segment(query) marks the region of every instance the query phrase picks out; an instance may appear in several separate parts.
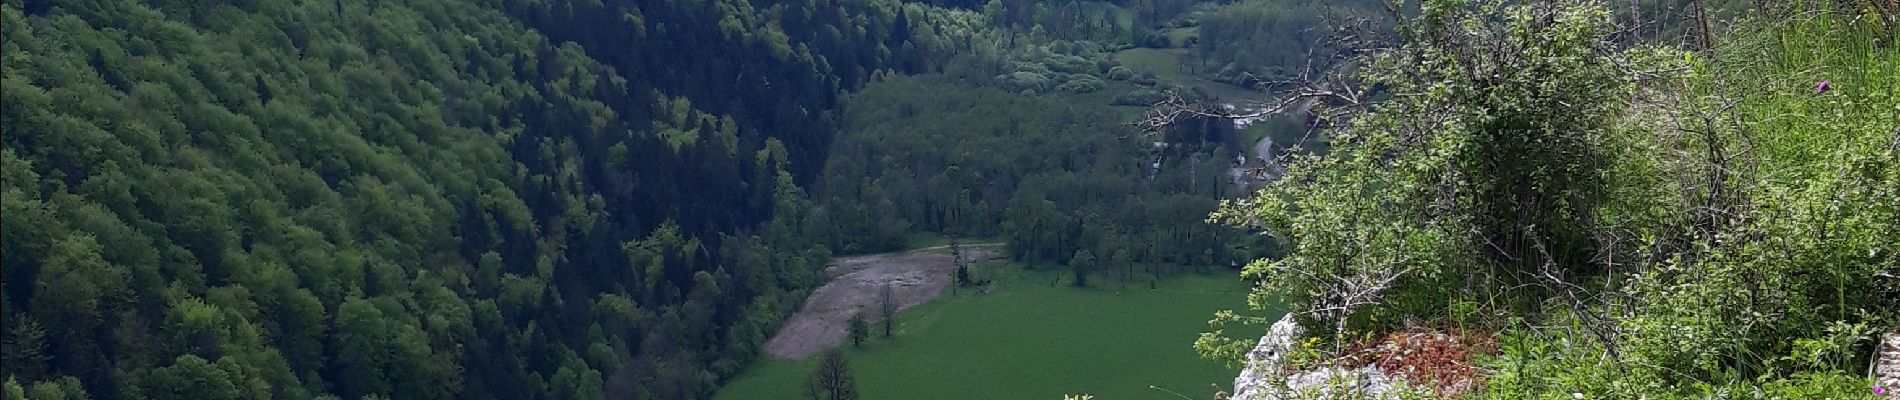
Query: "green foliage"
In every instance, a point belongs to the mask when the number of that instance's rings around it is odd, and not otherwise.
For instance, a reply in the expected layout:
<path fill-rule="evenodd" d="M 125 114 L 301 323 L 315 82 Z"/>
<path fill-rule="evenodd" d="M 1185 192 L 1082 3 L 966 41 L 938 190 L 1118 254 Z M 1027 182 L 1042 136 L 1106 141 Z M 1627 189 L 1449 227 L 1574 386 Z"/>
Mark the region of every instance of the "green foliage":
<path fill-rule="evenodd" d="M 949 245 L 949 249 L 953 262 L 957 268 L 954 273 L 954 279 L 957 286 L 966 286 L 974 284 L 969 268 L 971 264 L 965 257 L 960 243 L 953 237 Z"/>
<path fill-rule="evenodd" d="M 855 313 L 848 323 L 848 335 L 854 347 L 861 347 L 864 341 L 870 337 L 870 329 L 868 323 L 862 315 Z"/>
<path fill-rule="evenodd" d="M 91 397 L 86 390 L 82 388 L 81 383 L 77 378 L 70 376 L 63 376 L 58 378 L 34 383 L 27 390 L 24 399 L 39 400 L 89 400 Z"/>
<path fill-rule="evenodd" d="M 831 238 L 833 249 L 844 254 L 895 250 L 909 231 L 918 230 L 949 235 L 1004 238 L 1014 258 L 1056 264 L 1066 263 L 1079 249 L 1103 256 L 1125 248 L 1130 262 L 1202 266 L 1221 264 L 1241 256 L 1246 237 L 1232 231 L 1200 222 L 1228 185 L 1231 132 L 1218 129 L 1226 121 L 1208 121 L 1209 130 L 1186 129 L 1170 138 L 1176 143 L 1157 145 L 1152 138 L 1122 133 L 1122 116 L 1109 107 L 1084 103 L 1061 96 L 1027 98 L 992 89 L 946 82 L 942 76 L 895 78 L 873 84 L 850 98 L 846 115 L 848 130 L 839 138 L 817 192 L 826 214 L 834 215 L 832 231 L 854 233 Z"/>
<path fill-rule="evenodd" d="M 245 398 L 227 372 L 199 357 L 187 354 L 179 357 L 169 366 L 148 370 L 139 382 L 139 387 L 146 398 L 157 400 L 176 400 L 193 399 L 216 400 L 236 400 Z"/>
<path fill-rule="evenodd" d="M 1720 382 L 1750 375 L 1792 376 L 1810 372 L 1857 371 L 1865 365 L 1867 353 L 1850 343 L 1869 333 L 1865 327 L 1892 324 L 1899 285 L 1890 275 L 1896 254 L 1888 237 L 1896 230 L 1900 193 L 1890 189 L 1897 182 L 1893 119 L 1900 111 L 1874 104 L 1891 103 L 1900 93 L 1890 79 L 1897 56 L 1889 49 L 1879 49 L 1863 25 L 1828 13 L 1814 19 L 1771 24 L 1736 32 L 1723 48 L 1683 60 L 1693 69 L 1672 83 L 1675 90 L 1699 94 L 1700 99 L 1673 103 L 1679 111 L 1670 117 L 1695 133 L 1679 137 L 1677 146 L 1695 146 L 1699 157 L 1733 157 L 1744 160 L 1733 171 L 1693 173 L 1702 188 L 1677 201 L 1705 204 L 1710 208 L 1747 210 L 1734 217 L 1691 211 L 1671 217 L 1692 222 L 1701 230 L 1680 243 L 1675 255 L 1637 273 L 1627 289 L 1634 295 L 1630 354 L 1644 362 L 1686 372 L 1696 379 Z M 1658 168 L 1668 173 L 1696 167 L 1688 160 L 1663 159 Z M 1846 89 L 1816 94 L 1812 86 L 1821 79 Z M 1754 140 L 1763 132 L 1780 132 Z"/>
<path fill-rule="evenodd" d="M 999 75 L 996 79 L 1007 87 L 1020 91 L 1047 91 L 1055 84 L 1053 80 L 1040 73 L 1019 71 L 1004 75 Z"/>
<path fill-rule="evenodd" d="M 114 268 L 100 257 L 101 247 L 91 235 L 75 235 L 54 243 L 42 268 L 38 271 L 35 291 L 50 295 L 34 297 L 30 307 L 37 320 L 53 322 L 52 329 L 58 336 L 85 335 L 97 327 L 105 309 L 114 308 L 126 295 L 126 277 L 123 270 Z M 68 353 L 60 356 L 75 357 L 79 355 Z"/>
<path fill-rule="evenodd" d="M 1239 73 L 1260 74 L 1252 71 L 1289 70 L 1306 67 L 1310 60 L 1323 62 L 1333 60 L 1332 53 L 1339 50 L 1327 47 L 1329 30 L 1319 28 L 1324 26 L 1323 15 L 1334 2 L 1308 1 L 1265 1 L 1256 0 L 1238 2 L 1202 16 L 1199 32 L 1201 39 L 1195 47 L 1196 55 L 1212 60 L 1214 64 Z M 1292 76 L 1259 76 L 1255 79 L 1288 78 Z M 1356 6 L 1370 6 L 1364 2 L 1349 2 Z M 1322 69 L 1326 65 L 1315 65 Z M 1283 72 L 1274 75 L 1288 75 Z"/>
<path fill-rule="evenodd" d="M 951 33 L 948 41 L 960 51 L 942 69 L 945 73 L 968 82 L 985 81 L 1017 93 L 1049 93 L 1053 91 L 1087 93 L 1102 89 L 1114 67 L 1119 66 L 1113 53 L 1125 47 L 1121 16 L 1126 10 L 1107 2 L 1073 2 L 1058 4 L 1044 4 L 1023 0 L 996 0 L 987 2 L 982 15 L 952 10 L 929 10 L 936 26 Z"/>
<path fill-rule="evenodd" d="M 1363 84 L 1382 86 L 1391 96 L 1334 132 L 1329 154 L 1294 157 L 1285 178 L 1252 198 L 1226 204 L 1215 218 L 1238 224 L 1259 224 L 1288 245 L 1288 258 L 1255 261 L 1242 275 L 1263 282 L 1250 299 L 1257 306 L 1281 299 L 1303 310 L 1306 321 L 1332 323 L 1332 332 L 1392 329 L 1391 323 L 1408 319 L 1444 320 L 1500 330 L 1502 354 L 1492 360 L 1483 398 L 1698 398 L 1747 392 L 1771 398 L 1864 396 L 1867 386 L 1857 376 L 1868 360 L 1864 339 L 1895 320 L 1900 287 L 1890 273 L 1900 256 L 1886 238 L 1900 229 L 1900 179 L 1896 139 L 1896 64 L 1900 54 L 1879 45 L 1870 23 L 1824 11 L 1796 20 L 1750 21 L 1709 51 L 1690 53 L 1665 48 L 1612 46 L 1611 13 L 1595 4 L 1432 0 L 1400 27 L 1402 46 L 1364 59 Z M 1230 355 L 1228 342 L 1198 344 L 1211 355 Z"/>
<path fill-rule="evenodd" d="M 41 376 L 46 370 L 50 356 L 47 352 L 48 341 L 46 329 L 30 317 L 19 315 L 9 319 L 15 320 L 9 327 L 4 343 L 4 359 L 12 373 L 9 377 L 26 377 L 30 379 Z"/>
<path fill-rule="evenodd" d="M 3 397 L 7 399 L 26 399 L 25 394 L 25 389 L 20 385 L 15 377 L 8 377 L 5 382 L 3 388 L 0 388 L 4 392 L 0 392 L 0 397 Z"/>
<path fill-rule="evenodd" d="M 1543 273 L 1569 274 L 1586 270 L 1586 260 L 1571 257 L 1588 245 L 1580 210 L 1594 209 L 1603 191 L 1595 179 L 1605 148 L 1617 145 L 1604 134 L 1618 94 L 1629 88 L 1612 71 L 1615 62 L 1589 45 L 1591 39 L 1605 31 L 1607 20 L 1585 8 L 1503 8 L 1434 2 L 1428 4 L 1407 50 L 1374 57 L 1365 78 L 1401 95 L 1334 134 L 1337 145 L 1327 156 L 1295 156 L 1284 179 L 1252 198 L 1228 204 L 1215 218 L 1236 223 L 1258 223 L 1287 242 L 1289 257 L 1250 263 L 1242 275 L 1264 282 L 1252 302 L 1262 304 L 1269 294 L 1284 294 L 1291 303 L 1306 305 L 1309 315 L 1344 324 L 1356 309 L 1383 302 L 1388 292 L 1435 291 L 1447 285 L 1490 286 L 1474 279 L 1524 281 Z M 1512 41 L 1511 47 L 1476 47 L 1486 43 L 1444 40 L 1459 35 L 1477 35 Z M 1509 15 L 1499 28 L 1475 23 L 1479 15 Z M 1390 305 L 1406 312 L 1425 312 L 1439 307 L 1430 303 Z"/>
<path fill-rule="evenodd" d="M 1343 1 L 1314 1 L 1310 0 L 1278 1 L 1253 0 L 1206 8 L 1192 14 L 1196 28 L 1174 30 L 1181 39 L 1172 41 L 1193 49 L 1177 51 L 1176 68 L 1195 74 L 1204 74 L 1213 80 L 1245 88 L 1255 88 L 1271 82 L 1298 80 L 1303 70 L 1315 74 L 1334 65 L 1348 54 L 1348 50 L 1340 47 L 1340 34 L 1348 32 L 1364 35 L 1380 34 L 1389 24 L 1383 3 L 1363 0 Z"/>
<path fill-rule="evenodd" d="M 434 359 L 423 332 L 385 314 L 385 308 L 403 309 L 393 302 L 382 302 L 371 299 L 351 298 L 340 305 L 336 313 L 331 346 L 335 355 L 331 361 L 341 372 L 335 379 L 339 394 L 348 397 L 380 395 L 402 398 L 440 398 L 451 393 L 436 392 L 447 386 L 449 375 L 430 360 Z"/>
<path fill-rule="evenodd" d="M 702 397 L 756 354 L 764 336 L 821 277 L 825 220 L 798 186 L 814 182 L 837 126 L 839 96 L 880 74 L 932 70 L 971 34 L 954 19 L 919 18 L 953 12 L 883 0 L 847 0 L 794 4 L 639 2 L 208 2 L 107 0 L 95 2 L 6 2 L 0 13 L 0 215 L 0 308 L 4 308 L 5 375 L 28 383 L 20 391 L 62 398 L 80 392 L 103 398 L 287 398 L 498 399 Z"/>
<path fill-rule="evenodd" d="M 1091 93 L 1101 90 L 1108 85 L 1101 79 L 1091 75 L 1077 75 L 1057 87 L 1056 90 L 1070 93 L 1081 94 Z"/>
<path fill-rule="evenodd" d="M 1072 285 L 1076 287 L 1088 287 L 1088 275 L 1097 268 L 1095 256 L 1087 250 L 1077 250 L 1068 262 L 1072 277 Z"/>

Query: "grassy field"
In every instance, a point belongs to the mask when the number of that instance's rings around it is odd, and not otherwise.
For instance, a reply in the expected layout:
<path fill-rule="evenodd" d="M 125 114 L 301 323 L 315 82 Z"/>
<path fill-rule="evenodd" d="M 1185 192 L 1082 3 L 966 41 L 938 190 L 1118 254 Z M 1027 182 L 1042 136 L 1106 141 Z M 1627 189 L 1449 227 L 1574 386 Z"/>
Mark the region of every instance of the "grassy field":
<path fill-rule="evenodd" d="M 980 267 L 979 276 L 997 278 L 998 288 L 984 295 L 965 289 L 901 313 L 896 338 L 876 337 L 850 354 L 851 369 L 864 399 L 1060 399 L 1063 393 L 1091 393 L 1102 399 L 1173 399 L 1178 397 L 1148 387 L 1153 385 L 1199 398 L 1211 398 L 1211 384 L 1230 385 L 1235 371 L 1199 358 L 1190 345 L 1214 310 L 1244 308 L 1244 285 L 1225 269 L 1214 275 L 1183 275 L 1162 281 L 1157 289 L 1131 284 L 1127 290 L 1107 280 L 1104 287 L 1082 289 L 1048 285 L 1056 275 L 1049 271 L 1028 271 L 1008 264 Z M 718 393 L 718 400 L 793 399 L 803 395 L 803 382 L 809 375 L 809 363 L 763 358 Z"/>

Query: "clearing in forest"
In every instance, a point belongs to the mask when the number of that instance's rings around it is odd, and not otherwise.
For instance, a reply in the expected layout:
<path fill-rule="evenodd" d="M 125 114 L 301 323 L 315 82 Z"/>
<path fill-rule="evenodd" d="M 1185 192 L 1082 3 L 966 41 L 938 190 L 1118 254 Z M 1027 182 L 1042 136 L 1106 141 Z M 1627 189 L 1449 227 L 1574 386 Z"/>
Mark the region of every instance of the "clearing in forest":
<path fill-rule="evenodd" d="M 910 308 L 935 297 L 949 285 L 956 268 L 946 245 L 902 252 L 843 257 L 834 260 L 824 271 L 832 280 L 811 293 L 806 302 L 773 336 L 765 345 L 766 353 L 776 357 L 800 360 L 841 344 L 847 336 L 847 325 L 854 314 L 861 313 L 868 322 L 881 321 L 880 310 L 884 287 L 890 286 L 892 301 L 899 310 Z M 969 244 L 962 246 L 964 261 L 971 264 L 1000 257 L 996 251 L 984 249 L 998 244 Z"/>

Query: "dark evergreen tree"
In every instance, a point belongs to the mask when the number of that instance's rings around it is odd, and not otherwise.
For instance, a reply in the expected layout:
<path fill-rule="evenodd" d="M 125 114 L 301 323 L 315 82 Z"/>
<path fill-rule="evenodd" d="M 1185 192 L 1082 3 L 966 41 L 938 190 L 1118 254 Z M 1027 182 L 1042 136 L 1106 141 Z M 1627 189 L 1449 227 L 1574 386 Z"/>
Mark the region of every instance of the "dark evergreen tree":
<path fill-rule="evenodd" d="M 848 321 L 848 335 L 854 347 L 861 347 L 864 341 L 870 337 L 870 329 L 867 322 L 861 313 L 857 313 Z"/>

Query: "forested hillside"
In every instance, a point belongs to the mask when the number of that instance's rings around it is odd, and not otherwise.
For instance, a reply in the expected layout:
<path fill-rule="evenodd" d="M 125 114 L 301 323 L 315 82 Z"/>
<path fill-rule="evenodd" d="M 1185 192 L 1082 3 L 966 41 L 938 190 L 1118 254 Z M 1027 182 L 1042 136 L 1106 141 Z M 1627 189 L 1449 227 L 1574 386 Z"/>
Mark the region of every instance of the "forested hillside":
<path fill-rule="evenodd" d="M 1228 157 L 1241 150 L 1230 131 L 1199 139 L 1194 128 L 1162 157 L 1118 128 L 1124 117 L 1094 99 L 1020 97 L 1018 90 L 1086 93 L 1135 76 L 1110 55 L 1194 5 L 1189 1 L 1049 5 L 1027 1 L 905 3 L 889 0 L 830 0 L 800 3 L 645 1 L 568 2 L 332 1 L 162 2 L 10 0 L 0 10 L 4 73 L 0 242 L 7 386 L 43 398 L 656 398 L 701 398 L 752 359 L 766 333 L 805 296 L 830 251 L 882 251 L 912 232 L 1008 237 L 1022 260 L 1063 263 L 1091 251 L 1108 263 L 1211 264 L 1249 257 L 1226 240 L 1229 231 L 1197 222 L 1227 189 Z M 958 151 L 920 159 L 909 169 L 888 169 L 869 131 L 910 124 L 918 109 L 933 113 L 925 137 L 890 129 L 893 144 Z M 959 120 L 981 120 L 998 111 L 1014 115 L 979 131 L 996 154 L 961 146 Z M 845 96 L 877 78 L 940 71 L 972 81 L 896 78 L 855 98 L 857 119 L 844 120 Z M 826 170 L 836 179 L 824 200 L 806 198 Z M 919 99 L 904 91 L 941 91 L 944 97 Z M 843 146 L 832 142 L 847 125 L 856 127 Z M 1065 152 L 1057 164 L 1030 161 Z"/>
<path fill-rule="evenodd" d="M 1201 222 L 1220 197 L 1233 192 L 1231 171 L 1235 149 L 1229 127 L 1226 136 L 1181 135 L 1180 140 L 1165 143 L 1123 124 L 1128 116 L 1109 106 L 1063 96 L 1022 97 L 992 88 L 960 85 L 941 75 L 885 79 L 850 97 L 845 129 L 816 191 L 823 208 L 831 247 L 846 252 L 874 252 L 900 248 L 907 233 L 921 231 L 951 236 L 1004 238 L 1013 259 L 1065 264 L 1081 253 L 1099 261 L 1106 273 L 1124 274 L 1135 262 L 1203 266 L 1247 260 L 1238 231 Z M 1232 125 L 1218 119 L 1210 125 Z"/>
<path fill-rule="evenodd" d="M 6 398 L 65 399 L 449 398 L 560 399 L 702 397 L 752 357 L 767 330 L 803 297 L 827 253 L 800 231 L 811 226 L 800 184 L 814 180 L 837 124 L 837 96 L 878 71 L 927 69 L 936 40 L 912 44 L 911 24 L 894 1 L 847 1 L 761 7 L 743 1 L 685 2 L 242 1 L 232 3 L 8 0 L 0 10 L 4 106 L 0 113 L 3 267 Z"/>
<path fill-rule="evenodd" d="M 0 399 L 704 399 L 757 358 L 762 343 L 820 282 L 831 254 L 902 250 L 917 236 L 1002 240 L 1015 265 L 1068 265 L 1077 287 L 1091 271 L 1123 283 L 1263 259 L 1244 269 L 1257 307 L 1308 307 L 1307 323 L 1334 322 L 1333 346 L 1351 344 L 1348 332 L 1388 332 L 1404 321 L 1435 321 L 1511 338 L 1489 396 L 1568 391 L 1570 382 L 1627 381 L 1579 389 L 1611 397 L 1750 381 L 1831 390 L 1856 381 L 1835 377 L 1865 356 L 1859 336 L 1896 320 L 1896 147 L 1896 31 L 1891 0 L 1776 7 L 1783 21 L 1747 18 L 1770 1 L 1669 0 L 1507 7 L 1502 0 L 1431 0 L 1389 10 L 1372 1 L 726 0 L 240 0 L 0 0 Z M 1285 116 L 1248 131 L 1222 116 L 1327 71 L 1357 98 L 1311 102 L 1327 117 Z M 1284 155 L 1285 178 L 1256 196 L 1242 197 L 1264 166 L 1259 149 L 1330 149 Z M 1138 114 L 1175 99 L 1194 115 L 1137 129 Z M 1269 138 L 1314 127 L 1322 147 Z M 1210 334 L 1201 349 L 1233 358 L 1237 345 Z M 1359 48 L 1339 35 L 1395 40 L 1400 46 Z M 1536 344 L 1588 335 L 1565 349 Z M 1207 224 L 1209 213 L 1240 228 Z"/>

